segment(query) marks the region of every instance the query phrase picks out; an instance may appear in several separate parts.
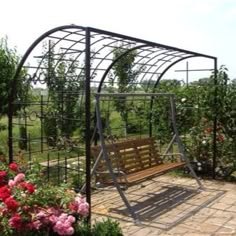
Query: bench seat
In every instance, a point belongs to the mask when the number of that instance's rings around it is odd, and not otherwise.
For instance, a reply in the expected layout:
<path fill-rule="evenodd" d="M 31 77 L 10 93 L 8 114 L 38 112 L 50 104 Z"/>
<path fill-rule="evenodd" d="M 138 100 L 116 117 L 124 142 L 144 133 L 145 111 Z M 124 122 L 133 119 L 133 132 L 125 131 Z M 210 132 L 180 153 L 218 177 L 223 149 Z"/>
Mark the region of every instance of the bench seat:
<path fill-rule="evenodd" d="M 166 163 L 143 170 L 133 173 L 130 174 L 126 176 L 128 183 L 132 183 L 146 179 L 152 177 L 156 175 L 160 175 L 172 170 L 179 168 L 184 166 L 186 164 L 183 162 L 181 163 Z"/>
<path fill-rule="evenodd" d="M 118 184 L 123 184 L 130 185 L 136 182 L 142 181 L 148 178 L 163 174 L 169 171 L 182 167 L 187 164 L 181 160 L 182 155 L 179 153 L 168 154 L 162 157 L 158 152 L 156 144 L 154 138 L 142 138 L 144 139 L 128 140 L 111 144 L 106 144 L 106 150 L 114 172 L 117 178 Z M 110 175 L 108 175 L 108 170 L 107 165 L 103 157 L 97 168 L 96 173 L 96 181 L 105 184 L 112 184 L 113 182 Z M 101 146 L 95 146 L 91 148 L 92 157 L 93 156 L 96 158 L 99 154 L 101 150 Z M 166 156 L 172 156 L 172 161 L 168 163 L 165 159 Z"/>

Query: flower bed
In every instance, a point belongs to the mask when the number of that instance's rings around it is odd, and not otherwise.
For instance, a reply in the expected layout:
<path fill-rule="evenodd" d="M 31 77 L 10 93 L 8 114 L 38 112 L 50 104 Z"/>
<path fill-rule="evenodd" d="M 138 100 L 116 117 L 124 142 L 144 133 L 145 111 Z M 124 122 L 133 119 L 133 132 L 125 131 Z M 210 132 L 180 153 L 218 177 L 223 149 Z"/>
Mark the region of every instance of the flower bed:
<path fill-rule="evenodd" d="M 65 185 L 59 187 L 57 186 L 45 185 L 41 180 L 40 176 L 37 171 L 21 171 L 19 167 L 16 163 L 12 163 L 8 166 L 2 165 L 0 167 L 0 227 L 1 235 L 77 235 L 76 232 L 83 224 L 84 219 L 87 215 L 89 210 L 89 206 L 84 197 L 72 191 Z"/>

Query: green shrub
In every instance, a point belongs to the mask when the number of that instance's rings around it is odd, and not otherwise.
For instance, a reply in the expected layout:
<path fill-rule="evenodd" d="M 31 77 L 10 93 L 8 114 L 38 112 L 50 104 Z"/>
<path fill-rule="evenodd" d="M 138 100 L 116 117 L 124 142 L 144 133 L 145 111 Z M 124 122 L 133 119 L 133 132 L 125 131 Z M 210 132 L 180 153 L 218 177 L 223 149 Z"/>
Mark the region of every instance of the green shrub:
<path fill-rule="evenodd" d="M 103 222 L 98 222 L 93 225 L 92 230 L 93 236 L 122 236 L 123 234 L 118 222 L 116 221 L 112 221 L 112 220 L 108 218 L 108 219 L 101 221 Z"/>
<path fill-rule="evenodd" d="M 75 235 L 84 236 L 123 236 L 123 234 L 118 222 L 117 221 L 113 221 L 109 218 L 100 222 L 97 222 L 91 227 L 85 224 L 82 224 L 77 226 Z"/>

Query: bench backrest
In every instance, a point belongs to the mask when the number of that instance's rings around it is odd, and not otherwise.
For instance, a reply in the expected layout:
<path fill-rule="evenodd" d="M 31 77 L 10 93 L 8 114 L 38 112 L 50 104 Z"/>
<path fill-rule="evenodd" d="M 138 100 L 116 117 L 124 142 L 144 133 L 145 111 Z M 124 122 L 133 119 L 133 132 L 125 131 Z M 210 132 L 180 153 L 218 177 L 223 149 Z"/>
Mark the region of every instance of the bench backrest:
<path fill-rule="evenodd" d="M 119 169 L 127 174 L 150 168 L 150 167 L 158 165 L 162 163 L 162 161 L 158 153 L 154 138 L 141 138 L 143 139 L 128 140 L 116 143 L 110 144 L 106 144 L 107 152 L 112 164 L 113 169 Z M 99 154 L 101 150 L 101 146 L 95 146 L 91 148 L 92 155 L 96 158 Z M 98 167 L 98 171 L 103 171 L 108 168 L 103 158 Z"/>

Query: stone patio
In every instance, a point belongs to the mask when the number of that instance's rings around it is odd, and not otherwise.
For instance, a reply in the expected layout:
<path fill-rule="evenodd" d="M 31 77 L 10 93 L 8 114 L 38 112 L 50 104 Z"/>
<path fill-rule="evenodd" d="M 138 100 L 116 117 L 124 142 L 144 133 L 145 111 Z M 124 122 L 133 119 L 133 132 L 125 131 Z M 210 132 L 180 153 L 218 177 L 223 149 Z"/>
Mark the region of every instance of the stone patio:
<path fill-rule="evenodd" d="M 120 222 L 124 235 L 146 236 L 163 235 L 186 235 L 190 236 L 199 235 L 236 235 L 236 184 L 217 181 L 202 181 L 205 188 L 203 191 L 199 189 L 194 179 L 164 175 L 131 187 L 125 191 L 127 197 L 134 210 L 138 215 L 140 220 L 140 224 L 135 224 L 133 219 L 130 216 L 120 197 L 114 188 L 108 188 L 100 190 L 93 194 L 92 199 L 92 205 L 93 219 L 98 221 L 107 216 Z"/>

